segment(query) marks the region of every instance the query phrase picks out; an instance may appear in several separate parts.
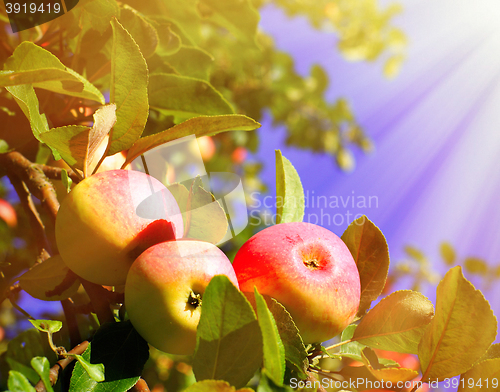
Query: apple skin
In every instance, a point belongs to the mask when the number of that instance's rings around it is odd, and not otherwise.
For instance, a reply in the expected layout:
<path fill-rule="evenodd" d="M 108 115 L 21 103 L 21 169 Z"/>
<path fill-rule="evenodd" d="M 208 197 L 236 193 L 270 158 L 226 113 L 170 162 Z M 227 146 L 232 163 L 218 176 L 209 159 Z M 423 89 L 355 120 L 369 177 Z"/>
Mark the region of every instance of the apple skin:
<path fill-rule="evenodd" d="M 196 344 L 196 333 L 201 313 L 202 304 L 192 297 L 198 295 L 202 296 L 211 278 L 216 275 L 226 275 L 233 284 L 238 287 L 237 279 L 230 262 L 223 252 L 214 245 L 206 242 L 191 240 L 180 240 L 161 243 L 151 247 L 139 256 L 130 269 L 125 286 L 125 306 L 132 325 L 147 342 L 159 350 L 172 354 L 189 355 L 193 354 Z"/>
<path fill-rule="evenodd" d="M 183 237 L 183 220 L 177 203 L 168 189 L 156 179 L 142 172 L 127 170 L 113 170 L 99 173 L 87 178 L 75 186 L 62 203 L 56 219 L 55 232 L 58 249 L 66 265 L 79 276 L 93 283 L 110 286 L 116 286 L 125 284 L 127 272 L 133 262 L 142 251 L 157 243 Z"/>
<path fill-rule="evenodd" d="M 355 317 L 360 303 L 360 280 L 357 266 L 347 247 L 340 238 L 328 230 L 313 224 L 302 222 L 294 222 L 275 225 L 262 230 L 247 241 L 236 254 L 233 265 L 242 292 L 254 292 L 254 285 L 261 294 L 271 296 L 284 305 L 291 315 L 305 343 L 313 343 L 322 342 L 332 338 L 345 329 Z"/>
<path fill-rule="evenodd" d="M 4 220 L 9 227 L 12 228 L 16 226 L 17 224 L 17 215 L 15 210 L 10 203 L 5 200 L 1 199 L 0 200 L 0 219 Z"/>

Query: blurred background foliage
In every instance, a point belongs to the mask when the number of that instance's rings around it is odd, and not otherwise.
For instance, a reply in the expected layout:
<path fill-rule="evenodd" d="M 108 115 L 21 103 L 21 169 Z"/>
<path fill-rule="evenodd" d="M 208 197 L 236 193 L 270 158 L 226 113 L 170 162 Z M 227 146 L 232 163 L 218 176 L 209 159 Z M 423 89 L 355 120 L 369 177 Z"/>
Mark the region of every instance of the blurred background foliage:
<path fill-rule="evenodd" d="M 150 75 L 167 74 L 181 77 L 190 87 L 182 91 L 187 101 L 194 101 L 209 90 L 214 100 L 196 105 L 194 115 L 227 113 L 229 107 L 258 121 L 268 114 L 274 124 L 284 126 L 287 131 L 286 143 L 294 147 L 331 155 L 341 169 L 349 171 L 354 169 L 353 148 L 368 152 L 373 148 L 372 141 L 358 123 L 346 96 L 329 103 L 324 96 L 330 79 L 322 66 L 314 65 L 307 76 L 297 74 L 291 54 L 276 49 L 271 36 L 258 29 L 259 11 L 268 4 L 282 8 L 289 16 L 305 15 L 313 27 L 327 34 L 335 34 L 338 38 L 337 50 L 349 61 L 373 61 L 383 58 L 383 72 L 388 78 L 396 76 L 404 59 L 406 40 L 404 33 L 392 24 L 392 18 L 402 10 L 396 2 L 384 8 L 375 0 L 253 0 L 186 0 L 181 2 L 170 0 L 128 0 L 120 2 L 113 0 L 83 0 L 72 11 L 44 25 L 12 34 L 3 2 L 0 6 L 0 61 L 1 67 L 22 41 L 31 41 L 54 54 L 62 63 L 85 77 L 108 97 L 113 33 L 108 23 L 113 16 L 132 34 L 147 62 Z M 24 315 L 14 309 L 21 294 L 16 290 L 10 291 L 8 301 L 5 294 L 21 273 L 37 262 L 35 238 L 12 183 L 4 176 L 0 184 L 0 318 L 1 388 L 5 388 L 6 370 L 10 368 L 22 371 L 30 378 L 29 360 L 35 355 L 50 355 L 40 334 L 32 330 L 21 333 L 26 327 Z M 200 139 L 199 143 L 208 172 L 231 171 L 243 176 L 246 193 L 265 191 L 266 185 L 258 178 L 262 163 L 250 157 L 262 142 L 256 132 L 231 132 Z M 33 137 L 28 120 L 8 91 L 2 88 L 0 92 L 0 153 L 14 148 L 34 162 L 58 165 L 50 157 L 49 150 Z M 45 114 L 50 127 L 91 123 L 97 103 L 36 88 L 41 113 Z M 188 384 L 193 377 L 189 366 L 182 360 L 153 350 L 146 373 L 154 391 L 175 390 Z M 150 94 L 150 112 L 144 135 L 160 132 L 181 120 L 178 114 L 165 109 L 165 101 L 153 99 Z M 425 258 L 414 251 L 408 251 L 414 263 L 396 270 L 394 280 L 405 274 L 417 275 L 416 286 L 422 279 L 435 282 L 435 275 L 429 275 Z M 258 228 L 251 226 L 224 247 L 230 257 Z M 96 328 L 96 319 L 82 311 L 78 322 L 83 337 Z M 490 276 L 478 259 L 464 262 L 478 273 Z M 84 292 L 73 298 L 76 305 L 84 307 L 88 300 Z M 56 320 L 63 315 L 37 312 L 37 316 Z M 53 232 L 50 222 L 39 210 L 48 233 Z M 68 344 L 67 336 L 62 332 L 59 344 Z M 65 194 L 59 186 L 61 198 Z"/>

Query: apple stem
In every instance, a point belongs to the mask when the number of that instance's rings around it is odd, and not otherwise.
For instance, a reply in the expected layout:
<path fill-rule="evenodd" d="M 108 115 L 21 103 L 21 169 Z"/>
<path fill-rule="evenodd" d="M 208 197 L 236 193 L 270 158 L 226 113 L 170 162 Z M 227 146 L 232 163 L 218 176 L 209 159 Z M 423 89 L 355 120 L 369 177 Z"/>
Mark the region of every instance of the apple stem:
<path fill-rule="evenodd" d="M 310 269 L 313 270 L 317 270 L 320 266 L 320 265 L 319 261 L 315 258 L 312 259 L 304 261 L 305 266 Z"/>
<path fill-rule="evenodd" d="M 329 370 L 311 367 L 309 370 L 316 373 L 325 375 L 327 377 L 337 380 L 342 380 L 342 376 L 341 376 L 336 372 Z"/>
<path fill-rule="evenodd" d="M 353 342 L 352 338 L 347 340 L 343 341 L 325 348 L 326 351 L 328 351 L 341 346 L 351 342 Z"/>
<path fill-rule="evenodd" d="M 95 312 L 101 325 L 106 322 L 113 322 L 115 321 L 113 313 L 110 307 L 110 303 L 107 299 L 107 290 L 101 286 L 87 281 L 80 277 L 81 283 L 88 295 L 93 306 Z"/>

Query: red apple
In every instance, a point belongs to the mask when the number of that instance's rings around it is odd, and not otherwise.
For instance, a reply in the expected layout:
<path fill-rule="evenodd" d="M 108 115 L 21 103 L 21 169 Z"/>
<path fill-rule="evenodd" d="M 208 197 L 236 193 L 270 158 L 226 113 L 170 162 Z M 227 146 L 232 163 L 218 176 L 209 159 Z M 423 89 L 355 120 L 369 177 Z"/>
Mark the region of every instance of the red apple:
<path fill-rule="evenodd" d="M 205 289 L 212 277 L 216 275 L 226 275 L 234 285 L 238 287 L 236 276 L 230 262 L 223 252 L 214 245 L 206 242 L 187 240 L 179 240 L 160 243 L 148 249 L 137 258 L 130 269 L 125 286 L 125 304 L 128 316 L 134 327 L 145 340 L 159 350 L 173 354 L 189 355 L 193 353 L 196 345 L 196 332 L 201 313 L 202 299 Z"/>
<path fill-rule="evenodd" d="M 233 152 L 231 155 L 232 161 L 237 164 L 241 164 L 247 158 L 248 152 L 246 148 L 242 147 L 237 147 Z"/>
<path fill-rule="evenodd" d="M 273 297 L 287 308 L 296 324 L 305 343 L 321 342 L 334 337 L 348 326 L 357 313 L 360 299 L 360 279 L 356 264 L 347 247 L 338 236 L 322 227 L 308 223 L 298 222 L 280 224 L 266 228 L 249 239 L 240 249 L 235 257 L 233 265 L 242 292 L 253 292 L 255 286 L 260 293 Z"/>
<path fill-rule="evenodd" d="M 145 249 L 160 242 L 183 237 L 183 220 L 178 206 L 173 196 L 164 185 L 154 178 L 141 172 L 128 170 L 113 170 L 96 174 L 80 182 L 65 198 L 58 213 L 55 230 L 58 249 L 66 265 L 78 275 L 85 279 L 98 284 L 111 286 L 124 285 L 129 266 Z"/>
<path fill-rule="evenodd" d="M 16 226 L 17 224 L 17 215 L 15 210 L 10 203 L 5 200 L 1 199 L 0 200 L 0 219 L 4 220 L 8 226 L 12 228 Z"/>

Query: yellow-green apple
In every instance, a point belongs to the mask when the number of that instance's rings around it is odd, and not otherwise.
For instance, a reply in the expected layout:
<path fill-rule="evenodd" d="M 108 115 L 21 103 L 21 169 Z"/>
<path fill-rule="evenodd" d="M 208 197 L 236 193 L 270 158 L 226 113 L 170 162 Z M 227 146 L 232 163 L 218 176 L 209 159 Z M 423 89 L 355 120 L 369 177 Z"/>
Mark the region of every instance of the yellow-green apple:
<path fill-rule="evenodd" d="M 253 292 L 255 286 L 260 293 L 273 297 L 287 308 L 296 324 L 305 343 L 313 343 L 325 341 L 335 336 L 348 326 L 357 313 L 360 300 L 360 279 L 356 264 L 347 247 L 340 238 L 330 231 L 314 224 L 301 222 L 279 224 L 262 230 L 247 241 L 236 254 L 233 265 L 242 292 Z"/>
<path fill-rule="evenodd" d="M 197 140 L 200 152 L 203 160 L 207 161 L 211 159 L 214 155 L 216 151 L 216 147 L 212 137 L 208 136 L 204 136 L 197 138 Z"/>
<path fill-rule="evenodd" d="M 112 286 L 124 284 L 128 270 L 137 256 L 149 247 L 160 242 L 183 237 L 183 220 L 177 203 L 168 189 L 156 179 L 144 173 L 130 170 L 110 170 L 90 176 L 75 186 L 62 203 L 57 215 L 55 231 L 58 249 L 66 265 L 78 275 L 87 280 L 98 284 Z"/>
<path fill-rule="evenodd" d="M 238 283 L 231 263 L 222 251 L 214 245 L 206 242 L 191 240 L 179 240 L 160 243 L 146 250 L 135 260 L 130 269 L 125 286 L 125 304 L 128 315 L 133 326 L 146 341 L 159 350 L 173 354 L 191 355 L 194 351 L 196 343 L 196 332 L 201 313 L 203 292 L 214 275 L 226 275 L 237 288 Z"/>

